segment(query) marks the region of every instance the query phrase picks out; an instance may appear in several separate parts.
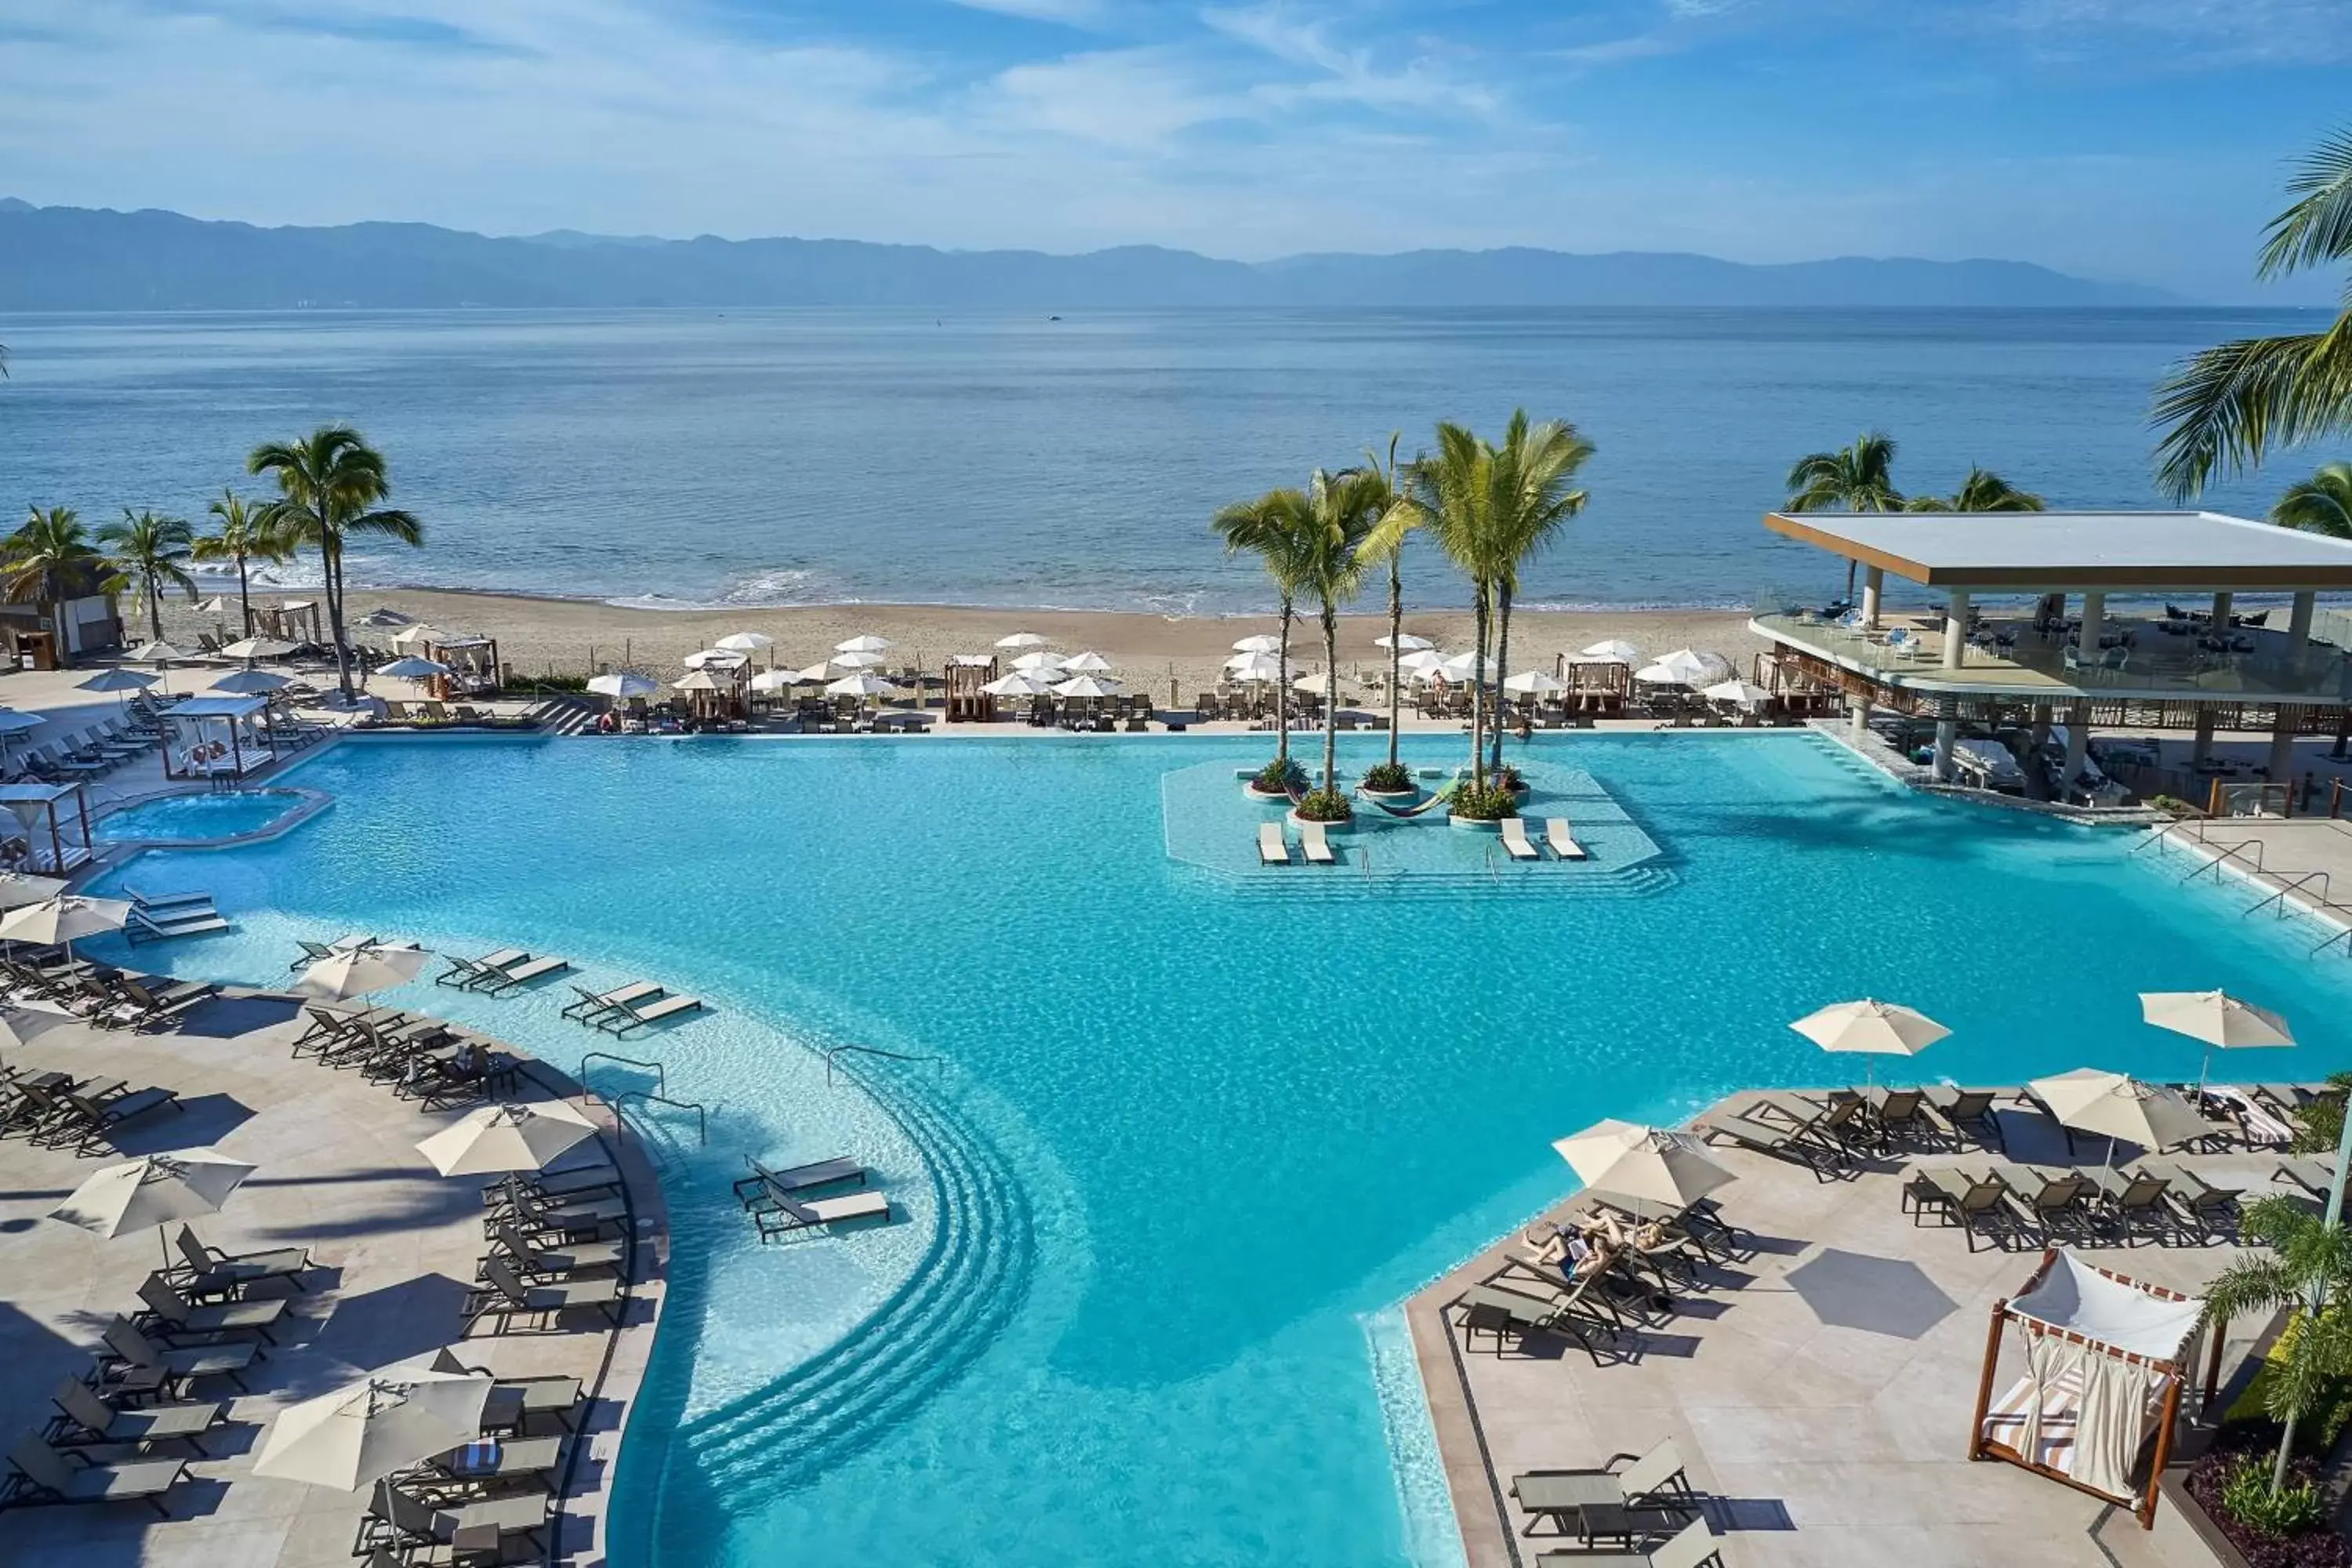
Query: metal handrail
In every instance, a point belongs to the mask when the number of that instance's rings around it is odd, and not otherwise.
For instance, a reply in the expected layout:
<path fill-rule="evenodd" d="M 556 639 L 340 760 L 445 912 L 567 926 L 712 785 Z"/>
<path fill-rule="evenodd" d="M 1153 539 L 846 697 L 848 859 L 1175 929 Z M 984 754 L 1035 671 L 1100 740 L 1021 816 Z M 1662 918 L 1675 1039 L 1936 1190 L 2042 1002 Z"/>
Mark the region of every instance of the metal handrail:
<path fill-rule="evenodd" d="M 2352 955 L 2352 925 L 2345 929 L 2335 931 L 2319 942 L 2309 950 L 2308 956 L 2316 956 L 2338 942 L 2347 942 L 2347 955 Z"/>
<path fill-rule="evenodd" d="M 825 1055 L 828 1087 L 832 1086 L 835 1080 L 835 1059 L 843 1051 L 852 1051 L 900 1061 L 940 1063 L 944 1058 L 935 1055 L 911 1055 L 854 1043 L 842 1043 L 830 1047 Z"/>
<path fill-rule="evenodd" d="M 2232 858 L 2242 858 L 2244 850 L 2251 847 L 2254 851 L 2252 860 L 2252 869 L 2258 873 L 2263 872 L 2263 840 L 2252 839 L 2221 847 L 2221 852 L 2211 860 L 2193 868 L 2179 879 L 2183 884 L 2208 871 L 2213 871 L 2218 882 L 2221 867 Z"/>
<path fill-rule="evenodd" d="M 586 1053 L 581 1059 L 580 1081 L 583 1089 L 590 1089 L 587 1074 L 589 1065 L 593 1060 L 602 1059 L 643 1068 L 650 1068 L 656 1077 L 656 1093 L 667 1093 L 666 1068 L 659 1061 L 630 1058 L 615 1053 L 595 1050 Z"/>
<path fill-rule="evenodd" d="M 708 1139 L 707 1124 L 708 1117 L 707 1108 L 702 1103 L 676 1100 L 653 1091 L 635 1090 L 625 1091 L 607 1101 L 617 1115 L 622 1114 L 625 1102 L 633 1100 L 648 1104 L 660 1104 L 681 1110 L 690 1110 L 696 1113 L 698 1121 L 698 1141 L 699 1145 L 707 1146 Z"/>
<path fill-rule="evenodd" d="M 2284 901 L 2291 893 L 2306 887 L 2315 879 L 2321 883 L 2321 900 L 2323 904 L 2330 902 L 2327 888 L 2329 873 L 2323 869 L 2285 877 L 2273 875 L 2272 879 L 2281 883 L 2277 889 L 2243 911 L 2243 915 L 2248 916 L 2273 903 L 2280 904 L 2280 917 L 2284 919 L 2288 910 Z"/>

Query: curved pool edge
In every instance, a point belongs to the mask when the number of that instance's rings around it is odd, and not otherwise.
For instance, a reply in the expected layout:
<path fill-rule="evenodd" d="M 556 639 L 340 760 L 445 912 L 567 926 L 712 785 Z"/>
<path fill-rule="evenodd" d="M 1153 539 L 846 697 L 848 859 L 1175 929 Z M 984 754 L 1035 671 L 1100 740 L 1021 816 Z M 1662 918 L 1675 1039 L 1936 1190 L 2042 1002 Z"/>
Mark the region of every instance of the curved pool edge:
<path fill-rule="evenodd" d="M 180 836 L 153 837 L 139 836 L 103 838 L 100 843 L 117 854 L 108 858 L 118 860 L 148 849 L 194 850 L 232 849 L 266 843 L 282 837 L 334 805 L 332 794 L 303 786 L 273 783 L 257 789 L 235 792 L 240 795 L 281 795 L 296 797 L 294 805 L 259 827 L 232 835 L 193 837 Z M 93 828 L 129 811 L 163 802 L 216 798 L 208 786 L 192 786 L 155 791 L 110 803 L 92 818 Z"/>

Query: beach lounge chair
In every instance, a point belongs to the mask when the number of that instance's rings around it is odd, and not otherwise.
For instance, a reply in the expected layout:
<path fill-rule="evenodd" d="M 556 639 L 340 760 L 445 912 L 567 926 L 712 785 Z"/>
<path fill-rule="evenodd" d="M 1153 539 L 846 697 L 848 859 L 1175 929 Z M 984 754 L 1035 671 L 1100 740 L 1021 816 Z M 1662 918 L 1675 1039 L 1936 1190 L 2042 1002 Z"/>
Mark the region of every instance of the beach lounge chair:
<path fill-rule="evenodd" d="M 183 1109 L 174 1091 L 152 1086 L 133 1092 L 111 1092 L 95 1099 L 88 1092 L 64 1091 L 58 1098 L 65 1113 L 37 1131 L 32 1142 L 48 1147 L 72 1147 L 77 1152 L 91 1153 L 107 1145 L 114 1130 L 142 1117 L 167 1110 L 176 1112 Z"/>
<path fill-rule="evenodd" d="M 1801 1129 L 1777 1125 L 1740 1114 L 1722 1112 L 1697 1119 L 1694 1125 L 1705 1142 L 1726 1139 L 1750 1150 L 1801 1163 L 1812 1170 L 1818 1180 L 1829 1180 L 1847 1160 L 1843 1152 L 1803 1135 Z"/>
<path fill-rule="evenodd" d="M 672 1017 L 701 1010 L 705 1005 L 698 998 L 668 994 L 642 1005 L 625 1004 L 592 1020 L 594 1027 L 622 1037 Z"/>
<path fill-rule="evenodd" d="M 1290 865 L 1289 851 L 1280 826 L 1276 823 L 1269 821 L 1259 825 L 1256 837 L 1258 852 L 1261 865 Z"/>
<path fill-rule="evenodd" d="M 477 984 L 475 989 L 501 994 L 549 975 L 567 971 L 571 966 L 568 961 L 560 957 L 540 956 L 527 959 L 485 977 Z"/>
<path fill-rule="evenodd" d="M 1966 1233 L 1968 1251 L 1974 1252 L 1979 1236 L 1998 1246 L 2000 1232 L 2007 1228 L 2006 1185 L 1996 1174 L 1975 1177 L 1951 1167 L 1932 1167 L 1914 1170 L 1905 1185 L 1902 1203 L 1916 1217 L 1933 1208 L 1941 1215 L 1946 1224 L 1958 1223 Z"/>
<path fill-rule="evenodd" d="M 2018 1217 L 2035 1226 L 2046 1239 L 2065 1230 L 2082 1230 L 2079 1222 L 2086 1216 L 2085 1197 L 2092 1189 L 2090 1184 L 2074 1171 L 1997 1163 L 1990 1173 L 2008 1186 L 2007 1205 Z"/>
<path fill-rule="evenodd" d="M 609 1162 L 600 1159 L 593 1163 L 528 1177 L 516 1173 L 484 1189 L 482 1195 L 485 1206 L 501 1214 L 534 1205 L 543 1206 L 572 1199 L 593 1197 L 618 1192 L 621 1183 L 618 1172 Z"/>
<path fill-rule="evenodd" d="M 1925 1090 L 1916 1088 L 1896 1089 L 1873 1086 L 1861 1096 L 1884 1141 L 1890 1141 L 1897 1134 L 1936 1135 L 1935 1124 L 1928 1118 Z"/>
<path fill-rule="evenodd" d="M 90 1386 L 74 1376 L 61 1378 L 51 1397 L 60 1413 L 44 1439 L 52 1445 L 72 1447 L 101 1444 L 130 1444 L 139 1446 L 165 1441 L 184 1441 L 200 1456 L 206 1454 L 200 1440 L 203 1434 L 225 1419 L 227 1407 L 225 1402 L 191 1402 L 118 1410 L 106 1404 Z"/>
<path fill-rule="evenodd" d="M 1541 1297 L 1491 1282 L 1471 1286 L 1460 1299 L 1465 1313 L 1465 1335 L 1484 1330 L 1496 1333 L 1498 1356 L 1502 1331 L 1507 1329 L 1525 1334 L 1538 1333 L 1574 1340 L 1599 1366 L 1603 1362 L 1593 1337 L 1596 1331 L 1614 1336 L 1616 1327 L 1580 1314 L 1571 1307 L 1565 1291 L 1554 1290 Z"/>
<path fill-rule="evenodd" d="M 659 984 L 651 982 L 635 982 L 599 994 L 575 984 L 571 986 L 578 999 L 563 1009 L 562 1016 L 593 1025 L 597 1018 L 647 998 L 659 995 L 664 989 Z"/>
<path fill-rule="evenodd" d="M 498 1226 L 493 1238 L 518 1276 L 527 1280 L 560 1279 L 597 1268 L 616 1268 L 623 1263 L 625 1242 L 619 1237 L 541 1247 L 509 1223 Z"/>
<path fill-rule="evenodd" d="M 502 1563 L 533 1561 L 545 1555 L 541 1539 L 552 1503 L 549 1493 L 540 1487 L 505 1495 L 426 1500 L 386 1480 L 378 1481 L 351 1555 L 393 1563 L 457 1560 L 455 1545 L 459 1532 L 465 1532 L 469 1543 L 488 1536 L 479 1553 L 483 1559 Z"/>
<path fill-rule="evenodd" d="M 117 990 L 131 1010 L 128 1021 L 138 1029 L 158 1029 L 174 1023 L 181 1016 L 217 993 L 217 985 L 197 982 L 178 982 L 155 984 L 143 978 L 126 974 L 116 977 Z"/>
<path fill-rule="evenodd" d="M 250 1342 L 199 1343 L 183 1346 L 161 1344 L 148 1336 L 128 1319 L 117 1317 L 103 1333 L 104 1349 L 94 1353 L 102 1391 L 110 1386 L 144 1393 L 208 1376 L 226 1376 L 242 1393 L 247 1389 L 242 1375 L 261 1354 L 259 1346 Z"/>
<path fill-rule="evenodd" d="M 1993 1104 L 1997 1091 L 1990 1089 L 1974 1089 L 1938 1085 L 1927 1087 L 1925 1093 L 1929 1109 L 1950 1134 L 1957 1148 L 1966 1129 L 1982 1134 L 2005 1152 L 2005 1139 Z"/>
<path fill-rule="evenodd" d="M 175 1241 L 186 1268 L 168 1272 L 165 1277 L 191 1299 L 232 1294 L 251 1284 L 266 1280 L 284 1279 L 306 1290 L 301 1276 L 314 1266 L 310 1247 L 299 1246 L 235 1256 L 204 1244 L 190 1226 L 184 1224 Z"/>
<path fill-rule="evenodd" d="M 2127 1173 L 2106 1167 L 2088 1167 L 2080 1175 L 2095 1194 L 2095 1203 L 2128 1244 L 2142 1236 L 2159 1240 L 2166 1232 L 2175 1229 L 2174 1212 L 2165 1201 L 2168 1179 L 2143 1168 Z"/>
<path fill-rule="evenodd" d="M 186 1460 L 174 1458 L 143 1459 L 120 1464 L 99 1464 L 69 1450 L 52 1449 L 37 1433 L 26 1432 L 11 1446 L 6 1456 L 14 1472 L 0 1493 L 0 1507 L 53 1504 L 144 1500 L 162 1517 L 170 1518 L 165 1496 L 186 1474 Z"/>
<path fill-rule="evenodd" d="M 2273 1182 L 2286 1182 L 2302 1188 L 2311 1195 L 2324 1201 L 2330 1194 L 2334 1173 L 2333 1163 L 2320 1158 L 2303 1158 L 2282 1161 L 2276 1167 L 2272 1177 Z"/>
<path fill-rule="evenodd" d="M 1672 1511 L 1679 1521 L 1697 1513 L 1699 1503 L 1688 1482 L 1685 1462 L 1673 1440 L 1667 1437 L 1640 1456 L 1629 1452 L 1615 1454 L 1601 1468 L 1529 1471 L 1514 1477 L 1508 1490 L 1531 1518 L 1520 1534 L 1533 1537 L 1547 1520 L 1558 1526 L 1557 1533 L 1566 1535 L 1578 1514 L 1594 1506 Z"/>
<path fill-rule="evenodd" d="M 155 1330 L 169 1339 L 215 1338 L 248 1331 L 274 1342 L 270 1329 L 285 1312 L 288 1304 L 284 1300 L 242 1300 L 200 1305 L 188 1301 L 161 1273 L 154 1273 L 142 1285 L 139 1294 Z"/>
<path fill-rule="evenodd" d="M 1540 859 L 1540 852 L 1528 837 L 1525 818 L 1514 816 L 1502 818 L 1498 824 L 1499 840 L 1512 860 L 1521 861 Z"/>
<path fill-rule="evenodd" d="M 2141 1161 L 2136 1169 L 2165 1179 L 2167 1201 L 2184 1217 L 2198 1236 L 2207 1239 L 2232 1235 L 2235 1231 L 2242 1189 L 2216 1184 L 2190 1168 L 2175 1161 L 2150 1159 Z"/>
<path fill-rule="evenodd" d="M 1707 1522 L 1703 1517 L 1692 1520 L 1675 1535 L 1652 1550 L 1625 1552 L 1555 1551 L 1539 1553 L 1536 1559 L 1537 1568 L 1703 1568 L 1720 1562 L 1719 1550 Z M 1636 1516 L 1644 1521 L 1649 1516 Z"/>
<path fill-rule="evenodd" d="M 747 1209 L 772 1201 L 769 1194 L 772 1192 L 794 1194 L 825 1185 L 854 1182 L 862 1186 L 868 1176 L 865 1165 L 851 1157 L 837 1157 L 773 1172 L 746 1156 L 753 1174 L 734 1181 L 733 1191 Z"/>
<path fill-rule="evenodd" d="M 489 978 L 501 977 L 508 966 L 526 961 L 530 955 L 525 950 L 509 948 L 499 950 L 477 959 L 468 959 L 456 954 L 446 955 L 451 967 L 435 979 L 436 984 L 457 988 L 469 988 Z"/>
<path fill-rule="evenodd" d="M 1337 865 L 1338 858 L 1328 839 L 1325 824 L 1316 821 L 1300 822 L 1300 837 L 1302 849 L 1308 863 L 1318 865 Z"/>
<path fill-rule="evenodd" d="M 1588 858 L 1588 852 L 1572 836 L 1570 820 L 1565 817 L 1550 817 L 1545 821 L 1545 840 L 1556 858 L 1563 860 L 1582 860 Z"/>
<path fill-rule="evenodd" d="M 887 1195 L 878 1191 L 865 1191 L 835 1197 L 798 1198 L 778 1192 L 774 1206 L 756 1208 L 753 1213 L 762 1244 L 783 1237 L 852 1220 L 887 1217 L 891 1210 Z"/>
<path fill-rule="evenodd" d="M 562 1311 L 577 1308 L 593 1308 L 610 1322 L 617 1323 L 622 1281 L 612 1278 L 527 1284 L 505 1258 L 494 1256 L 485 1260 L 480 1268 L 487 1286 L 469 1293 L 460 1310 L 465 1333 L 485 1318 L 496 1320 L 501 1332 L 518 1317 L 530 1317 L 551 1328 Z"/>

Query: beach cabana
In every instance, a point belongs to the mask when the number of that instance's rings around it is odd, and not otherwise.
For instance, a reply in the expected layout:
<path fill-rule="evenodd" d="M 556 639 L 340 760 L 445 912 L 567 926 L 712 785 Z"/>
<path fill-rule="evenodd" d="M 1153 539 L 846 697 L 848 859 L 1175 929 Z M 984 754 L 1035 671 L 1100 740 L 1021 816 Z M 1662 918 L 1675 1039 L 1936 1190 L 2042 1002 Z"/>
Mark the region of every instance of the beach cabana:
<path fill-rule="evenodd" d="M 277 761 L 275 740 L 264 723 L 257 721 L 268 707 L 268 698 L 253 695 L 205 694 L 189 699 L 160 714 L 164 730 L 163 761 L 165 776 L 173 780 L 240 776 Z"/>
<path fill-rule="evenodd" d="M 1999 1458 L 2134 1510 L 2144 1529 L 2152 1527 L 2158 1482 L 2171 1451 L 2190 1351 L 2203 1310 L 2203 1301 L 2100 1268 L 2052 1247 L 2023 1291 L 1993 1306 L 1972 1429 L 1970 1459 Z M 1995 1398 L 2004 1342 L 2011 1341 L 2021 1373 Z M 2206 1396 L 2211 1399 L 2214 1368 L 2208 1367 Z"/>
<path fill-rule="evenodd" d="M 246 635 L 260 635 L 298 644 L 322 644 L 326 639 L 320 620 L 320 605 L 316 600 L 287 599 L 275 605 L 258 605 L 252 607 Z"/>
<path fill-rule="evenodd" d="M 497 639 L 484 635 L 477 634 L 434 639 L 418 652 L 450 668 L 447 675 L 440 678 L 446 691 L 456 696 L 497 693 L 502 683 Z"/>
<path fill-rule="evenodd" d="M 30 780 L 0 786 L 0 803 L 15 819 L 28 850 L 16 868 L 64 875 L 90 860 L 92 838 L 85 788 L 79 783 L 47 784 Z"/>
<path fill-rule="evenodd" d="M 998 679 L 998 658 L 992 654 L 952 654 L 943 669 L 943 698 L 945 720 L 949 722 L 987 722 L 996 719 L 993 686 Z"/>

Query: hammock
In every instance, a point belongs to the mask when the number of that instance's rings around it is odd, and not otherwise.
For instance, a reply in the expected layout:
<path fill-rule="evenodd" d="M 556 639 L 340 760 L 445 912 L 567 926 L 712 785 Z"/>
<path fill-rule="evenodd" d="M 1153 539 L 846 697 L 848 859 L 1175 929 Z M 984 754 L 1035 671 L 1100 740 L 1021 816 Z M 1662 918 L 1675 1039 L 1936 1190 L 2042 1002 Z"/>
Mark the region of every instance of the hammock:
<path fill-rule="evenodd" d="M 1410 806 L 1396 806 L 1366 794 L 1360 788 L 1358 793 L 1391 817 L 1410 819 L 1428 812 L 1442 805 L 1450 804 L 1456 784 L 1450 784 L 1427 799 Z"/>

